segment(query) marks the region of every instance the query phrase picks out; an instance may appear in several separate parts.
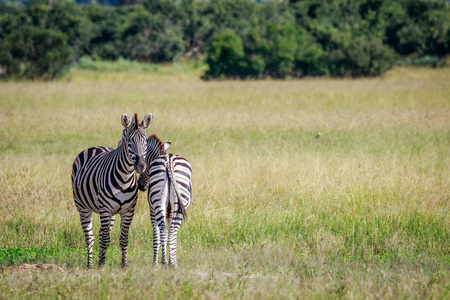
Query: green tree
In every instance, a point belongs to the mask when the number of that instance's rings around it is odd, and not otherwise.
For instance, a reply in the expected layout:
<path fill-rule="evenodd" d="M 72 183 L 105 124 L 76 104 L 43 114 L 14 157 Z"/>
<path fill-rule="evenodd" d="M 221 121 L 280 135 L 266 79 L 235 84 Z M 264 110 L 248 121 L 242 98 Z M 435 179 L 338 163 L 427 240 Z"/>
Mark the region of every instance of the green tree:
<path fill-rule="evenodd" d="M 217 34 L 229 29 L 233 30 L 240 38 L 251 30 L 252 26 L 252 20 L 258 17 L 260 10 L 260 5 L 250 0 L 213 0 L 208 3 L 203 12 L 205 18 L 214 26 L 210 28 L 209 34 L 205 35 L 206 43 L 211 46 L 213 37 Z"/>
<path fill-rule="evenodd" d="M 368 76 L 377 76 L 392 68 L 395 61 L 395 54 L 390 48 L 384 45 L 381 40 L 374 39 L 370 39 L 363 37 L 355 37 L 348 34 L 344 34 L 334 40 L 337 46 L 334 50 L 330 50 L 321 57 L 328 66 L 327 68 L 331 76 L 349 76 L 353 77 Z"/>
<path fill-rule="evenodd" d="M 67 44 L 71 47 L 73 54 L 73 59 L 76 60 L 83 55 L 89 53 L 89 45 L 91 40 L 94 36 L 93 31 L 93 25 L 79 5 L 75 3 L 63 1 L 53 1 L 52 7 L 48 13 L 48 19 L 46 28 L 61 31 L 67 36 Z"/>
<path fill-rule="evenodd" d="M 294 67 L 294 72 L 296 76 L 308 76 L 327 75 L 328 70 L 322 60 L 323 56 L 323 51 L 320 45 L 316 43 L 314 39 L 306 30 L 302 28 L 298 28 L 296 34 L 296 38 L 297 50 L 295 54 Z"/>
<path fill-rule="evenodd" d="M 243 44 L 241 38 L 232 30 L 228 29 L 215 36 L 211 46 L 208 50 L 206 61 L 209 67 L 205 74 L 205 78 L 217 78 L 221 77 L 234 78 L 243 76 L 241 67 L 244 54 Z"/>
<path fill-rule="evenodd" d="M 88 46 L 87 54 L 95 59 L 114 60 L 118 59 L 121 56 L 123 56 L 122 50 L 123 44 L 122 37 L 129 11 L 121 7 L 116 8 L 112 7 L 96 5 L 92 5 L 84 8 L 85 13 L 88 18 L 93 24 L 92 32 L 92 36 Z"/>
<path fill-rule="evenodd" d="M 124 47 L 124 51 L 125 57 L 135 60 L 157 62 L 172 61 L 184 53 L 184 43 L 182 37 L 182 32 L 180 28 L 176 26 L 172 26 L 161 14 L 157 14 L 153 15 L 141 7 L 136 7 L 135 11 L 129 15 L 129 21 L 123 33 Z"/>
<path fill-rule="evenodd" d="M 204 13 L 206 5 L 205 2 L 200 2 L 193 0 L 186 0 L 181 2 L 181 10 L 183 14 L 181 18 L 181 26 L 183 33 L 183 38 L 185 45 L 186 55 L 189 56 L 194 55 L 198 56 L 201 54 L 206 52 L 207 44 L 214 31 L 214 26 L 210 19 L 205 17 Z"/>
<path fill-rule="evenodd" d="M 267 47 L 264 54 L 266 63 L 266 72 L 271 76 L 277 78 L 284 78 L 291 73 L 294 66 L 295 55 L 297 51 L 296 34 L 294 23 L 284 22 L 280 24 L 274 24 L 272 23 L 268 24 L 266 31 Z"/>

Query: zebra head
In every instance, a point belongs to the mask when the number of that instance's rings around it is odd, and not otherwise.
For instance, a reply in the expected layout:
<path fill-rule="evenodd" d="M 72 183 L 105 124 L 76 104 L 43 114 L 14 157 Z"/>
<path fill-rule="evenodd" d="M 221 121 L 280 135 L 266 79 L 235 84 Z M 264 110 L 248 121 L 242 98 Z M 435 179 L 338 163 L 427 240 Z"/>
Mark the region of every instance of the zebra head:
<path fill-rule="evenodd" d="M 156 134 L 153 134 L 148 137 L 146 146 L 147 150 L 146 162 L 147 166 L 145 172 L 140 175 L 138 183 L 138 187 L 141 191 L 145 191 L 148 188 L 150 180 L 150 165 L 154 159 L 161 155 L 165 155 L 167 150 L 171 144 L 171 141 L 164 143 L 160 140 Z"/>
<path fill-rule="evenodd" d="M 138 122 L 137 113 L 132 120 L 128 115 L 124 113 L 121 120 L 124 128 L 122 142 L 120 143 L 126 143 L 128 159 L 132 161 L 134 168 L 137 173 L 141 173 L 145 171 L 146 167 L 146 162 L 145 160 L 147 151 L 146 144 L 147 137 L 145 131 L 147 128 L 151 126 L 152 120 L 153 118 L 151 113 L 148 113 L 140 124 Z"/>

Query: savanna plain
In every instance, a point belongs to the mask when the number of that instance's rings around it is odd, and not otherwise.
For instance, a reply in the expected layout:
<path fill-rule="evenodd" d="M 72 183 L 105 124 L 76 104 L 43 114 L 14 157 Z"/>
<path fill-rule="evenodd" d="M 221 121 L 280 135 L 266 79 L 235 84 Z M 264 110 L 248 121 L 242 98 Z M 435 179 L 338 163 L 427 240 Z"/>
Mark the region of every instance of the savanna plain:
<path fill-rule="evenodd" d="M 450 274 L 450 69 L 396 68 L 379 79 L 332 79 L 326 78 L 279 81 L 200 81 L 200 70 L 173 65 L 149 72 L 135 71 L 102 73 L 97 71 L 73 70 L 70 77 L 53 82 L 0 82 L 0 267 L 0 299 L 47 298 L 213 299 L 256 298 L 260 299 L 407 298 L 449 298 Z M 86 248 L 78 214 L 73 202 L 70 178 L 72 162 L 78 153 L 91 146 L 116 146 L 122 135 L 121 116 L 124 112 L 142 116 L 151 111 L 155 120 L 146 133 L 155 133 L 164 141 L 172 141 L 169 151 L 186 157 L 193 167 L 193 203 L 178 236 L 178 269 L 152 267 L 152 231 L 146 194 L 140 192 L 135 216 L 131 225 L 128 252 L 129 268 L 120 268 L 119 221 L 113 228 L 105 268 L 86 270 Z M 18 267 L 23 264 L 54 263 L 64 270 L 20 271 Z M 93 219 L 95 236 L 94 265 L 97 261 L 99 220 L 96 214 Z"/>

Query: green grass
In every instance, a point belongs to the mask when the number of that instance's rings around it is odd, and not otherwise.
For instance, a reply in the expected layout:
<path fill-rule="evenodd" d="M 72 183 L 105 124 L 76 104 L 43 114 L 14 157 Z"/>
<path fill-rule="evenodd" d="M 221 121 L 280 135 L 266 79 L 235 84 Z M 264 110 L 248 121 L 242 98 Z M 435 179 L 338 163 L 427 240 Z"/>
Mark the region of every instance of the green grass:
<path fill-rule="evenodd" d="M 450 69 L 396 68 L 383 78 L 350 80 L 326 79 L 203 82 L 198 79 L 202 66 L 165 65 L 153 71 L 134 70 L 104 73 L 92 70 L 75 69 L 70 81 L 44 82 L 0 82 L 0 266 L 7 267 L 28 263 L 56 263 L 67 272 L 20 272 L 0 274 L 0 298 L 168 298 L 416 298 L 448 298 L 450 289 L 450 196 Z M 164 141 L 172 141 L 170 151 L 187 157 L 193 166 L 194 202 L 188 211 L 189 221 L 179 230 L 178 270 L 152 267 L 152 231 L 145 194 L 139 194 L 137 211 L 131 227 L 129 246 L 129 269 L 120 269 L 119 222 L 114 226 L 105 269 L 87 271 L 84 238 L 71 194 L 70 177 L 72 160 L 83 149 L 98 145 L 115 147 L 121 136 L 120 116 L 124 113 L 154 114 L 154 123 L 147 133 L 157 133 Z M 99 217 L 94 217 L 94 262 L 98 253 Z"/>
<path fill-rule="evenodd" d="M 120 58 L 116 61 L 109 61 L 95 60 L 88 56 L 84 56 L 80 58 L 78 64 L 78 68 L 86 70 L 91 70 L 103 72 L 109 72 L 128 71 L 132 70 L 133 71 L 144 71 L 148 72 L 151 71 L 156 72 L 158 69 L 158 65 L 154 64 L 149 64 L 141 63 Z"/>

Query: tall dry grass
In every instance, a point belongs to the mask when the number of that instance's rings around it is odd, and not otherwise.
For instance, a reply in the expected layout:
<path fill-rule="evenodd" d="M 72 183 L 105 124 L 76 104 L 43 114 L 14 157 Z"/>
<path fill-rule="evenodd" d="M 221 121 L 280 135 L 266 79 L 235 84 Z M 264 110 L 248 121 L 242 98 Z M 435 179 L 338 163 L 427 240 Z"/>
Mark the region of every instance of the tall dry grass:
<path fill-rule="evenodd" d="M 39 262 L 55 262 L 67 270 L 65 274 L 41 274 L 17 273 L 0 275 L 0 296 L 11 298 L 99 297 L 190 298 L 341 298 L 446 298 L 450 284 L 449 204 L 450 130 L 450 69 L 396 68 L 383 78 L 350 80 L 325 79 L 203 82 L 197 79 L 199 71 L 177 67 L 161 67 L 158 72 L 114 72 L 106 74 L 90 71 L 75 71 L 68 82 L 0 82 L 0 213 L 0 265 L 5 266 Z M 102 145 L 115 147 L 121 136 L 120 116 L 123 112 L 154 115 L 154 122 L 148 133 L 156 133 L 164 140 L 172 141 L 171 151 L 189 159 L 193 167 L 194 202 L 188 213 L 191 217 L 179 232 L 179 270 L 155 269 L 151 267 L 152 232 L 145 195 L 141 194 L 131 229 L 129 252 L 130 268 L 120 270 L 119 225 L 114 227 L 105 270 L 85 271 L 86 254 L 83 234 L 71 196 L 70 175 L 72 161 L 79 152 L 91 146 Z M 94 220 L 94 232 L 99 232 L 98 216 Z"/>

